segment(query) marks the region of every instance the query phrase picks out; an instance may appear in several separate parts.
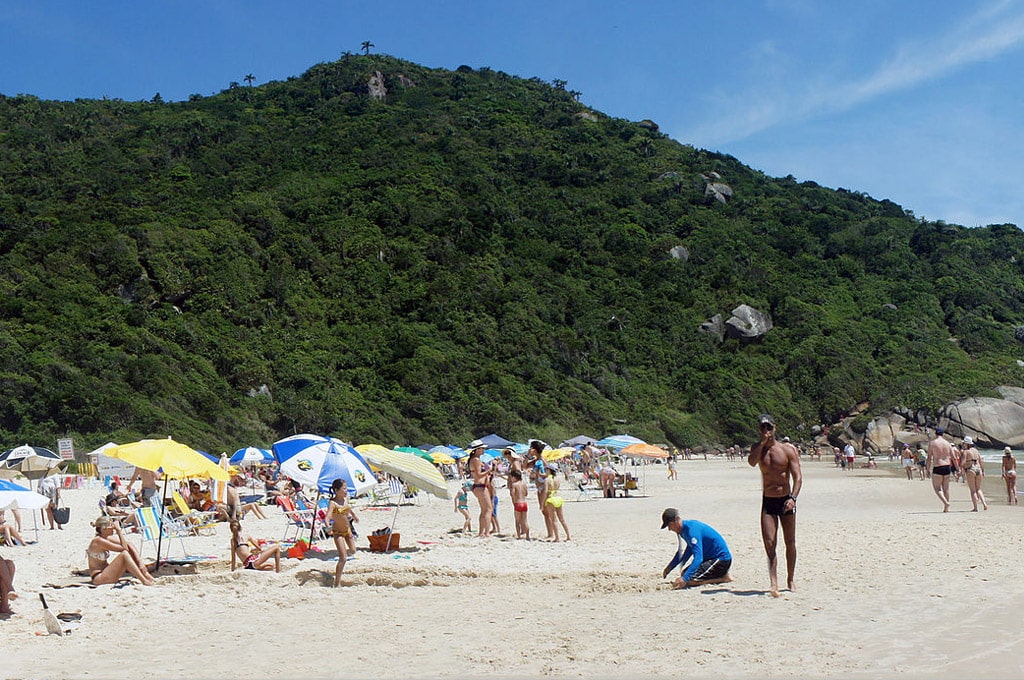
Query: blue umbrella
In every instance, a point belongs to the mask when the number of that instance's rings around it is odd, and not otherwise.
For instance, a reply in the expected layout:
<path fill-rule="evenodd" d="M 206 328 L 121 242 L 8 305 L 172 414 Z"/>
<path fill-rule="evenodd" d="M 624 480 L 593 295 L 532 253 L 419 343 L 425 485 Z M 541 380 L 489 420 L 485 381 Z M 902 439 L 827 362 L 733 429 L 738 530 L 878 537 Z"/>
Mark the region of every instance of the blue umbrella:
<path fill-rule="evenodd" d="M 274 455 L 270 450 L 250 446 L 238 450 L 229 458 L 229 462 L 234 465 L 249 463 L 251 464 L 272 463 L 276 462 Z"/>
<path fill-rule="evenodd" d="M 647 443 L 642 440 L 625 434 L 613 435 L 600 440 L 595 443 L 598 447 L 616 450 L 622 449 L 632 444 L 641 443 Z"/>
<path fill-rule="evenodd" d="M 314 486 L 321 492 L 330 491 L 334 479 L 345 479 L 350 495 L 355 496 L 373 487 L 377 481 L 365 459 L 351 446 L 335 438 L 311 434 L 300 434 L 280 440 L 272 445 L 272 450 L 280 465 L 280 473 L 306 486 Z"/>
<path fill-rule="evenodd" d="M 8 480 L 0 479 L 0 510 L 17 509 L 29 509 L 33 510 L 45 508 L 49 503 L 48 497 Z"/>

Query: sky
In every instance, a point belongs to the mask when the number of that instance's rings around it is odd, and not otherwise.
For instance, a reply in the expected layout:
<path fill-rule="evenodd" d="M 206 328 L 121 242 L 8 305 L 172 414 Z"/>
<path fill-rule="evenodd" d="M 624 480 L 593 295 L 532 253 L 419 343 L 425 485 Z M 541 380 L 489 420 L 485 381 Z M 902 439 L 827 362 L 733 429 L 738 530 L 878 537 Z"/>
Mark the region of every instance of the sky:
<path fill-rule="evenodd" d="M 920 218 L 970 226 L 1011 223 L 1024 226 L 1024 35 L 1024 0 L 742 0 L 733 2 L 582 0 L 351 0 L 285 2 L 266 0 L 0 0 L 0 93 L 63 100 L 100 98 L 186 100 L 190 94 L 212 95 L 252 73 L 254 85 L 295 76 L 371 42 L 373 50 L 434 68 L 487 67 L 516 76 L 566 81 L 583 104 L 616 118 L 656 121 L 662 131 L 679 142 L 732 155 L 746 165 L 774 177 L 788 177 L 892 200 Z"/>

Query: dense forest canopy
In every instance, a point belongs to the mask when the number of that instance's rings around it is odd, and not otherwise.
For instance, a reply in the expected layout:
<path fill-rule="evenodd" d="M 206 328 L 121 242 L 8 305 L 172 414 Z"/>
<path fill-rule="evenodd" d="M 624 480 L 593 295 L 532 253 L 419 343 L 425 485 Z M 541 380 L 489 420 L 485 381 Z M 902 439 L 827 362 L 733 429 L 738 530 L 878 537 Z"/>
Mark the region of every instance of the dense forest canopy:
<path fill-rule="evenodd" d="M 1012 224 L 973 229 L 917 219 L 893 202 L 756 172 L 731 157 L 696 149 L 659 134 L 656 124 L 612 118 L 587 108 L 563 83 L 518 78 L 487 68 L 431 69 L 383 55 L 347 55 L 289 80 L 176 102 L 103 100 L 45 101 L 28 95 L 0 96 L 0 436 L 5 446 L 74 436 L 80 448 L 158 434 L 214 451 L 270 442 L 293 432 L 329 433 L 359 443 L 459 443 L 492 430 L 515 440 L 623 433 L 677 445 L 750 440 L 757 412 L 772 411 L 786 430 L 830 421 L 865 401 L 875 413 L 898 407 L 929 410 L 965 395 L 989 395 L 997 384 L 1022 384 L 1015 328 L 1024 322 L 1024 234 Z M 701 324 L 742 304 L 770 315 L 774 328 L 753 342 L 701 332 Z"/>

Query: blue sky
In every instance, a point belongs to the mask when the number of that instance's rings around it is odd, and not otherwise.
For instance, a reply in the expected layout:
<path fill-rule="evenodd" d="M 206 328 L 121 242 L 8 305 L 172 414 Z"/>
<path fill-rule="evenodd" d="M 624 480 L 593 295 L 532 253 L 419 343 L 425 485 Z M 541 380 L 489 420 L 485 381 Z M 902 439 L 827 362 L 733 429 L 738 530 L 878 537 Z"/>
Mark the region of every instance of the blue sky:
<path fill-rule="evenodd" d="M 1024 226 L 1024 91 L 1024 0 L 749 0 L 744 2 L 561 0 L 396 0 L 319 2 L 252 0 L 0 0 L 0 94 L 31 94 L 46 99 L 102 98 L 183 100 L 193 93 L 212 95 L 251 72 L 257 84 L 299 75 L 316 63 L 332 60 L 370 40 L 378 51 L 431 67 L 486 66 L 518 76 L 566 80 L 584 104 L 610 115 L 635 120 L 654 119 L 673 140 L 729 154 L 772 176 L 792 176 L 892 200 L 922 218 L 972 226 L 1008 222 Z"/>

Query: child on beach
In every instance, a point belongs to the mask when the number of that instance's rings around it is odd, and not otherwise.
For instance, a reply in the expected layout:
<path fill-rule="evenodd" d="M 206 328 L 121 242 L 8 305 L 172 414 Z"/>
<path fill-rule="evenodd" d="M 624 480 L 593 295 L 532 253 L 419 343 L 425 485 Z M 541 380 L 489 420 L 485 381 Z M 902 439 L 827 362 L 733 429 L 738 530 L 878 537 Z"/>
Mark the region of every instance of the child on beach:
<path fill-rule="evenodd" d="M 469 506 L 468 501 L 470 482 L 464 482 L 455 498 L 455 511 L 463 515 L 464 521 L 462 531 L 465 535 L 472 532 L 471 523 L 471 519 L 468 510 Z"/>
<path fill-rule="evenodd" d="M 566 541 L 570 541 L 570 534 L 563 513 L 564 499 L 559 495 L 560 483 L 556 475 L 557 469 L 551 466 L 547 484 L 548 492 L 548 496 L 545 502 L 545 511 L 550 519 L 550 528 L 553 534 L 553 542 L 560 542 L 559 527 L 559 522 L 564 531 Z"/>
<path fill-rule="evenodd" d="M 342 573 L 349 557 L 354 556 L 357 550 L 350 520 L 355 522 L 359 521 L 347 499 L 347 483 L 341 479 L 335 479 L 332 485 L 333 496 L 330 500 L 326 512 L 327 520 L 332 522 L 331 531 L 338 554 L 338 564 L 335 571 L 334 587 L 339 587 Z"/>
<path fill-rule="evenodd" d="M 509 474 L 510 481 L 509 486 L 510 497 L 513 507 L 517 539 L 522 539 L 529 540 L 529 525 L 527 519 L 528 505 L 527 501 L 528 489 L 526 482 L 523 480 L 521 470 L 513 469 Z"/>
<path fill-rule="evenodd" d="M 230 528 L 232 535 L 231 571 L 236 569 L 236 559 L 245 569 L 264 570 L 271 570 L 270 558 L 274 560 L 273 568 L 275 572 L 280 572 L 281 545 L 276 543 L 266 543 L 262 544 L 248 536 L 242 537 L 241 523 L 237 517 L 233 517 L 230 521 Z"/>

